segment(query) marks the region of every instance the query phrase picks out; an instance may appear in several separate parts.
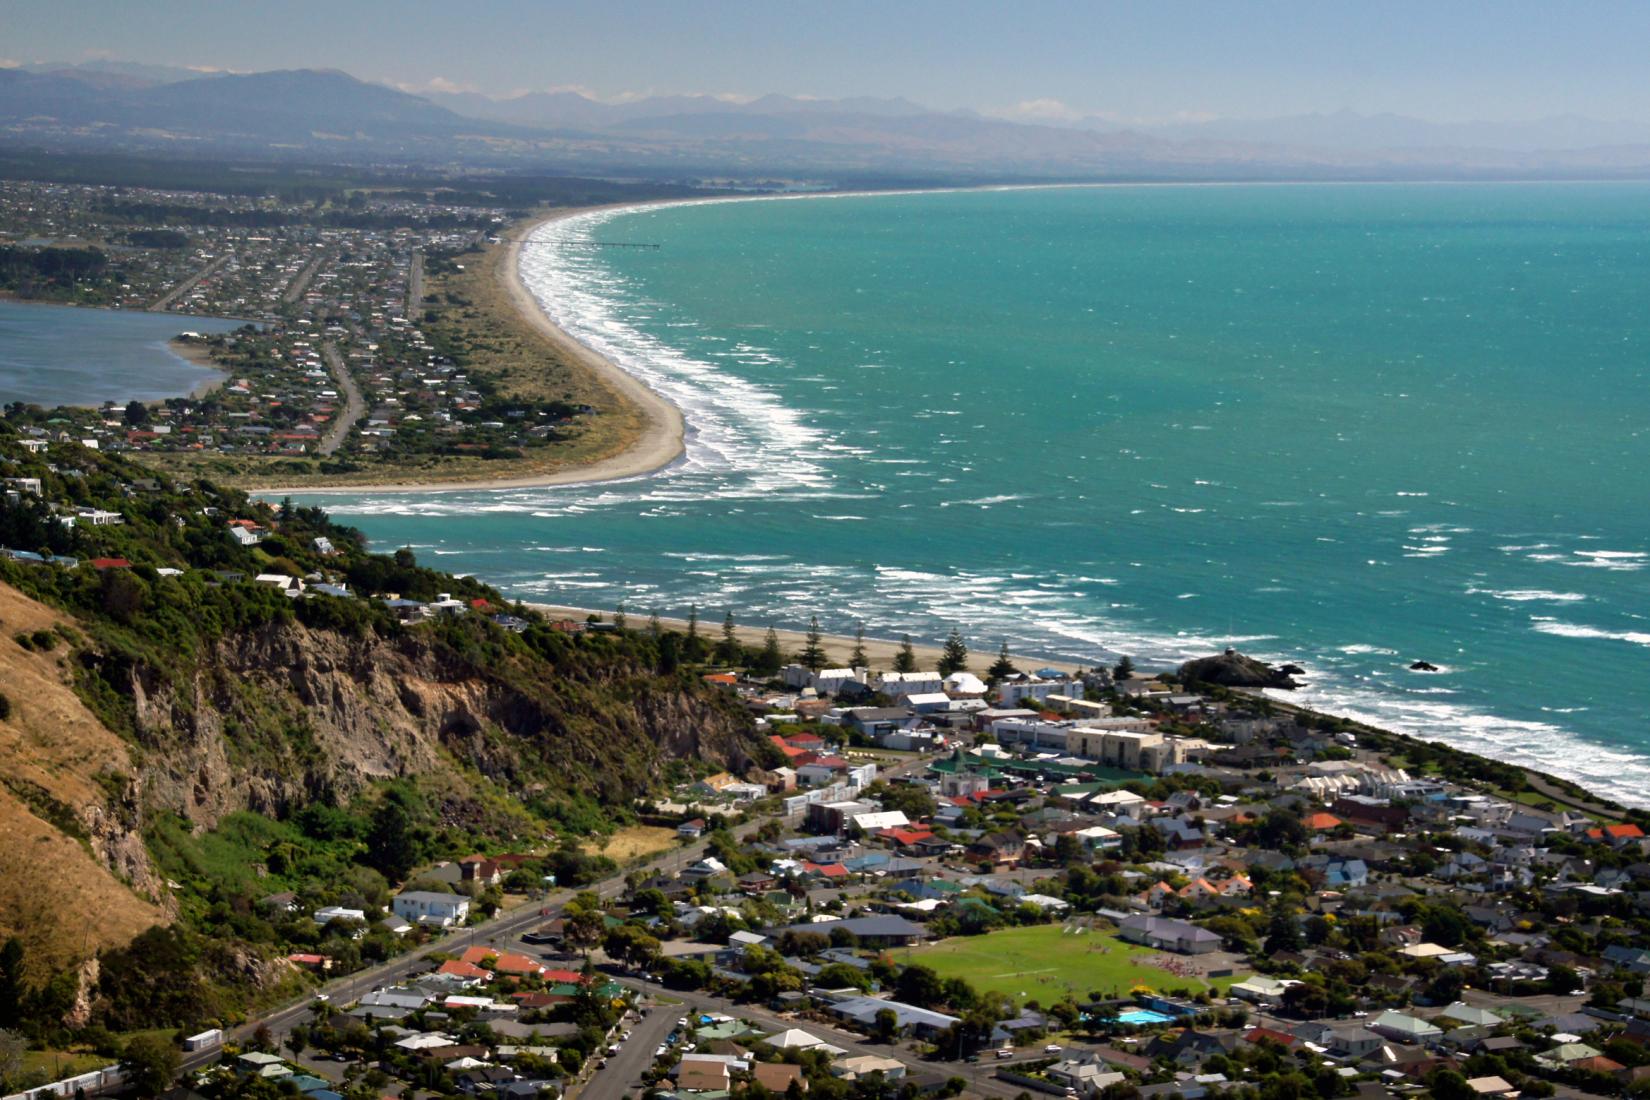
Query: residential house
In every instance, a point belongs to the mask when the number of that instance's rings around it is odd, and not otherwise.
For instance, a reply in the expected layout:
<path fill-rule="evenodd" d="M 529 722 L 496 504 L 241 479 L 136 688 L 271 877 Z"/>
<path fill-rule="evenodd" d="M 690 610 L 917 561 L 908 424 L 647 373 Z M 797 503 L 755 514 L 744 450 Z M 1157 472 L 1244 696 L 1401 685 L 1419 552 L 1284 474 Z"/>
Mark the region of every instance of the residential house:
<path fill-rule="evenodd" d="M 1219 950 L 1222 941 L 1218 934 L 1181 920 L 1147 915 L 1137 915 L 1126 919 L 1120 924 L 1119 937 L 1128 941 L 1162 950 L 1186 954 L 1200 954 Z"/>
<path fill-rule="evenodd" d="M 469 914 L 470 899 L 462 895 L 424 891 L 405 891 L 393 898 L 392 907 L 395 914 L 413 923 L 446 928 L 464 923 Z"/>

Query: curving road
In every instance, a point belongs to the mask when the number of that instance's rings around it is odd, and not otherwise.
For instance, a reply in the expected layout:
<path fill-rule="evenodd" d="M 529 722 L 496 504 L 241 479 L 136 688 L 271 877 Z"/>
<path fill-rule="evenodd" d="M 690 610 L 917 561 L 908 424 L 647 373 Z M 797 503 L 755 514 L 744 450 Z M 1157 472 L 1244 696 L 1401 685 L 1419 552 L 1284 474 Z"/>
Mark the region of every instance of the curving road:
<path fill-rule="evenodd" d="M 347 439 L 350 429 L 366 412 L 364 399 L 349 370 L 334 344 L 328 343 L 322 346 L 322 355 L 330 371 L 346 399 L 345 409 L 336 414 L 318 448 L 318 454 L 328 456 L 336 452 Z"/>

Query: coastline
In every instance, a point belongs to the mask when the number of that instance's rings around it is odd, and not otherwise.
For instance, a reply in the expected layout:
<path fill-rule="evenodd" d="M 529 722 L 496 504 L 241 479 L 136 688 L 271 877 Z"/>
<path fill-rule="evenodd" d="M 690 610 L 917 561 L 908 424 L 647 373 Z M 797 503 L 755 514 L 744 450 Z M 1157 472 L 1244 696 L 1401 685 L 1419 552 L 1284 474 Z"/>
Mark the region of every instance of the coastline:
<path fill-rule="evenodd" d="M 186 340 L 179 335 L 166 340 L 166 347 L 171 353 L 193 365 L 212 370 L 215 375 L 203 379 L 190 389 L 186 396 L 191 399 L 201 399 L 226 384 L 231 376 L 228 369 L 214 360 L 207 349 L 192 341 Z"/>
<path fill-rule="evenodd" d="M 1055 190 L 1093 190 L 1144 187 L 1225 187 L 1246 185 L 1246 181 L 1097 181 L 1091 182 L 1003 184 L 971 186 L 722 195 L 693 198 L 666 198 L 556 209 L 534 219 L 504 248 L 498 278 L 521 319 L 561 354 L 586 369 L 599 383 L 639 409 L 647 423 L 635 442 L 624 451 L 593 463 L 537 474 L 501 478 L 368 481 L 344 486 L 256 486 L 248 490 L 259 495 L 335 496 L 368 493 L 421 494 L 470 491 L 480 492 L 600 483 L 644 477 L 667 468 L 685 456 L 686 421 L 678 406 L 556 324 L 523 280 L 520 269 L 521 246 L 540 228 L 566 219 L 601 212 L 631 212 L 672 207 L 751 202 L 777 202 L 890 197 L 956 193 Z M 1308 184 L 1312 181 L 1264 181 L 1270 184 Z"/>
<path fill-rule="evenodd" d="M 1607 820 L 1622 820 L 1625 807 L 1620 801 L 1581 782 L 1523 764 L 1509 764 L 1525 776 L 1535 796 Z M 1397 746 L 1425 743 L 1426 739 L 1417 734 L 1391 729 L 1364 718 L 1339 715 L 1320 706 L 1296 700 L 1277 690 L 1233 689 L 1262 695 L 1278 713 L 1305 716 L 1325 715 L 1342 718 L 1361 735 L 1394 741 Z M 902 643 L 897 640 L 867 636 L 863 642 L 872 670 L 889 670 Z M 825 667 L 847 667 L 855 639 L 849 636 L 821 632 L 821 645 L 827 656 Z M 522 605 L 553 619 L 584 619 L 592 613 L 611 623 L 613 611 L 529 602 Z M 1010 653 L 1010 659 L 1020 671 L 1029 672 L 1046 667 L 1077 669 L 1077 663 Z M 913 641 L 912 647 L 919 669 L 934 669 L 944 651 L 941 646 Z M 806 631 L 775 628 L 774 633 L 788 655 L 806 645 Z M 998 658 L 996 651 L 970 650 L 966 669 L 983 678 L 985 669 Z M 768 627 L 736 623 L 735 634 L 742 643 L 761 646 Z M 699 632 L 712 646 L 721 638 L 722 622 L 710 616 L 699 621 Z M 629 629 L 645 629 L 649 616 L 645 610 L 627 609 Z M 686 632 L 687 621 L 660 616 L 661 627 Z M 1475 749 L 1451 747 L 1452 751 L 1486 760 L 1497 759 Z M 1153 662 L 1146 662 L 1158 672 L 1163 669 Z"/>
<path fill-rule="evenodd" d="M 896 655 L 902 645 L 901 640 L 866 635 L 864 645 L 871 668 L 882 670 L 891 669 Z M 827 656 L 826 667 L 846 667 L 856 640 L 851 636 L 821 632 L 821 645 Z M 583 620 L 594 613 L 610 623 L 614 611 L 525 602 L 524 606 L 553 618 Z M 920 668 L 932 669 L 943 655 L 943 646 L 923 643 L 913 639 L 912 649 Z M 1067 661 L 1056 661 L 1019 654 L 1011 654 L 1011 659 L 1022 672 L 1046 667 L 1077 668 L 1077 664 Z M 806 644 L 807 631 L 777 627 L 773 630 L 786 653 L 795 652 Z M 763 645 L 768 626 L 736 623 L 735 634 L 745 644 L 755 646 Z M 984 670 L 997 659 L 997 651 L 969 650 L 968 669 L 983 678 Z M 721 618 L 705 617 L 698 622 L 699 634 L 713 644 L 721 638 L 722 622 Z M 650 614 L 643 608 L 627 608 L 627 625 L 632 629 L 645 628 Z M 664 628 L 686 632 L 687 620 L 661 616 L 659 622 Z"/>
<path fill-rule="evenodd" d="M 647 476 L 673 465 L 685 455 L 686 422 L 679 407 L 601 354 L 576 340 L 551 319 L 520 275 L 521 245 L 541 227 L 572 217 L 607 210 L 627 210 L 678 202 L 664 199 L 657 203 L 630 203 L 560 209 L 534 220 L 522 233 L 510 240 L 502 255 L 498 277 L 519 317 L 546 343 L 595 377 L 597 382 L 640 411 L 646 423 L 635 441 L 621 452 L 595 462 L 535 475 L 472 480 L 378 482 L 332 487 L 261 487 L 251 491 L 261 495 L 292 494 L 327 496 L 374 492 L 425 493 L 504 490 L 607 482 Z"/>

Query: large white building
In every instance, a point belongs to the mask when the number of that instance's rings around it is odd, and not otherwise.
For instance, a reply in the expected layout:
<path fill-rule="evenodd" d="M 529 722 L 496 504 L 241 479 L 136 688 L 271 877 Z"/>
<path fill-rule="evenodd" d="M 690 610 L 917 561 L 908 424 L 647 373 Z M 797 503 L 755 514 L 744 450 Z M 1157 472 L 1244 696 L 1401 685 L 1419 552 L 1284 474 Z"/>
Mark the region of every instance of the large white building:
<path fill-rule="evenodd" d="M 425 891 L 406 891 L 393 898 L 392 908 L 396 915 L 412 923 L 445 928 L 463 924 L 468 918 L 470 899 L 462 895 Z"/>

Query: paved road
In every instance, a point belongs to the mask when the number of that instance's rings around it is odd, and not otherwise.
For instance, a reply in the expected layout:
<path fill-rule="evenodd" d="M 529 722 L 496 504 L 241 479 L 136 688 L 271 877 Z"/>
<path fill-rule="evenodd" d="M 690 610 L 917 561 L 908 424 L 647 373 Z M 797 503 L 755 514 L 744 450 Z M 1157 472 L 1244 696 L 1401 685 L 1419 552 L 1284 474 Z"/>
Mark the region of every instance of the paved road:
<path fill-rule="evenodd" d="M 225 253 L 176 286 L 168 293 L 149 307 L 151 311 L 162 312 L 169 310 L 175 303 L 204 280 L 218 271 L 232 258 L 232 254 Z"/>
<path fill-rule="evenodd" d="M 406 307 L 406 317 L 416 322 L 421 307 L 424 291 L 424 255 L 422 250 L 414 250 L 410 261 Z"/>
<path fill-rule="evenodd" d="M 989 1051 L 979 1062 L 927 1062 L 903 1046 L 868 1042 L 856 1034 L 814 1021 L 783 1016 L 759 1005 L 738 1003 L 699 992 L 673 992 L 661 986 L 626 975 L 626 984 L 655 995 L 683 998 L 690 1007 L 677 1011 L 677 1017 L 695 1010 L 714 1012 L 742 1018 L 762 1028 L 769 1034 L 791 1028 L 801 1029 L 854 1055 L 871 1055 L 899 1059 L 914 1070 L 963 1077 L 970 1093 L 983 1096 L 1010 1098 L 1025 1090 L 1021 1087 L 995 1078 L 996 1066 Z"/>
<path fill-rule="evenodd" d="M 318 993 L 337 1005 L 348 1005 L 367 993 L 432 968 L 426 957 L 435 952 L 455 952 L 477 943 L 506 943 L 553 918 L 575 896 L 575 890 L 563 890 L 500 914 L 489 921 L 442 936 L 408 954 L 328 983 L 312 994 L 226 1033 L 231 1043 L 249 1038 L 260 1024 L 266 1025 L 279 1042 L 297 1024 L 307 1020 Z M 665 873 L 678 870 L 704 857 L 706 844 L 699 842 L 663 854 L 643 866 L 652 873 Z M 615 898 L 626 890 L 624 874 L 618 874 L 585 888 L 604 898 Z M 221 1047 L 183 1054 L 182 1068 L 186 1071 L 214 1063 L 221 1054 Z M 743 838 L 756 831 L 766 819 L 735 829 L 736 837 Z"/>
<path fill-rule="evenodd" d="M 345 408 L 337 414 L 318 447 L 318 454 L 325 456 L 335 453 L 344 443 L 352 426 L 366 413 L 365 402 L 347 366 L 333 344 L 327 343 L 322 346 L 322 354 L 330 371 L 346 398 Z"/>
<path fill-rule="evenodd" d="M 435 952 L 455 952 L 479 942 L 491 944 L 508 943 L 557 915 L 578 891 L 562 890 L 496 915 L 492 920 L 442 936 L 407 954 L 326 984 L 322 988 L 261 1018 L 225 1031 L 228 1042 L 244 1042 L 263 1024 L 280 1043 L 295 1025 L 309 1020 L 313 1003 L 322 997 L 339 1006 L 351 1004 L 370 991 L 392 984 L 432 968 L 426 957 Z M 668 851 L 641 866 L 653 875 L 676 872 L 704 857 L 708 846 L 701 841 Z M 691 994 L 693 1003 L 749 1018 L 776 1031 L 794 1024 L 773 1014 Z M 809 1030 L 857 1052 L 887 1054 L 890 1048 L 866 1046 L 845 1033 L 809 1024 Z M 221 1046 L 183 1054 L 181 1069 L 188 1072 L 215 1063 L 222 1054 Z M 617 898 L 626 890 L 625 875 L 620 873 L 584 888 L 605 899 Z M 785 819 L 767 816 L 735 828 L 734 837 L 743 841 L 769 821 Z M 1013 1097 L 1020 1089 L 1007 1090 L 1000 1082 L 991 1082 L 995 1087 L 980 1090 L 985 1095 Z M 628 978 L 626 983 L 645 992 L 665 993 L 662 987 Z M 656 1006 L 654 1014 L 666 1014 L 672 1022 L 684 1012 Z M 961 1064 L 945 1063 L 953 1067 L 972 1082 L 974 1074 L 962 1072 Z M 650 1058 L 657 1039 L 642 1050 Z M 331 357 L 337 354 L 328 346 L 322 350 Z"/>
<path fill-rule="evenodd" d="M 622 1100 L 633 1088 L 639 1091 L 643 1074 L 653 1064 L 655 1051 L 675 1025 L 680 1010 L 674 1005 L 655 1005 L 644 1018 L 633 1026 L 631 1039 L 623 1042 L 619 1053 L 608 1058 L 607 1066 L 597 1071 L 583 1086 L 572 1093 L 579 1100 Z"/>
<path fill-rule="evenodd" d="M 324 250 L 307 263 L 294 277 L 281 296 L 281 303 L 286 304 L 296 301 L 304 292 L 328 257 Z"/>
<path fill-rule="evenodd" d="M 1621 820 L 1621 812 L 1597 802 L 1570 794 L 1557 787 L 1544 776 L 1526 769 L 1524 773 L 1527 782 L 1532 789 L 1551 799 L 1561 807 L 1570 807 L 1591 815 L 1613 821 Z"/>

